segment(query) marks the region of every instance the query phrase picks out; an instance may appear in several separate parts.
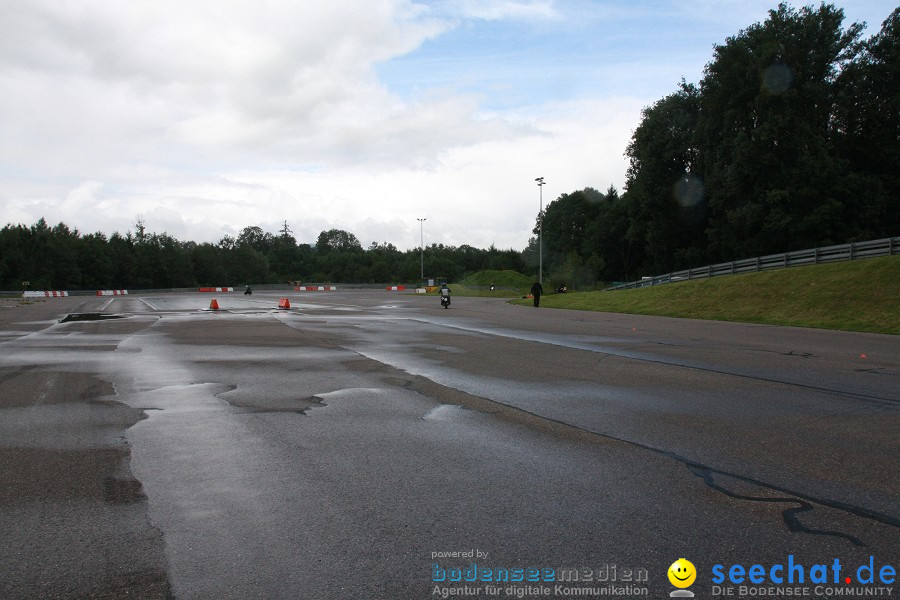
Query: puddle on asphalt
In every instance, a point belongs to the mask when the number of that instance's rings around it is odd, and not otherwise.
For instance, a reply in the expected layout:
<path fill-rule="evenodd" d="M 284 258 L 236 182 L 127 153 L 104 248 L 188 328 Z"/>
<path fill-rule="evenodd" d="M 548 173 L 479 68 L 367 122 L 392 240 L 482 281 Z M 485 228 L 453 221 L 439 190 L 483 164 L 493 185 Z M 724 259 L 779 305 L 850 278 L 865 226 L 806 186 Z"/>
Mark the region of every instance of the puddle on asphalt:
<path fill-rule="evenodd" d="M 443 422 L 456 420 L 461 417 L 466 416 L 474 411 L 467 409 L 461 405 L 447 404 L 442 404 L 437 406 L 419 419 L 426 421 L 434 421 Z"/>
<path fill-rule="evenodd" d="M 388 391 L 382 388 L 362 387 L 357 387 L 353 388 L 344 388 L 328 392 L 316 394 L 316 397 L 322 399 L 323 401 L 331 399 L 354 399 L 361 394 L 372 394 L 378 396 L 386 395 Z"/>
<path fill-rule="evenodd" d="M 77 321 L 94 321 L 125 318 L 125 315 L 100 313 L 73 313 L 68 315 L 63 319 L 58 322 L 63 323 Z"/>
<path fill-rule="evenodd" d="M 243 390 L 237 386 L 230 386 L 231 390 L 215 395 L 220 399 L 225 401 L 239 413 L 290 413 L 306 415 L 314 408 L 325 406 L 324 402 L 317 396 L 311 396 L 300 398 L 293 397 L 277 398 L 266 397 L 262 398 L 254 394 L 247 394 L 247 390 Z"/>

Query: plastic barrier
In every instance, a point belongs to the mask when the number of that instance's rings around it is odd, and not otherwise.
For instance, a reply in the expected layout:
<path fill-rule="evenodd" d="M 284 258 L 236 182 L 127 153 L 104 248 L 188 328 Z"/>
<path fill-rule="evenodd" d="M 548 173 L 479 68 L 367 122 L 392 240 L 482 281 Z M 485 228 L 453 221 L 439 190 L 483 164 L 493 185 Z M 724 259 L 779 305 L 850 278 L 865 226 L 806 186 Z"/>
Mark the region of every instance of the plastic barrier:
<path fill-rule="evenodd" d="M 96 294 L 98 296 L 111 296 L 128 295 L 128 290 L 98 290 Z"/>
<path fill-rule="evenodd" d="M 36 298 L 59 297 L 68 297 L 69 293 L 66 291 L 23 291 L 23 298 Z"/>
<path fill-rule="evenodd" d="M 200 287 L 198 292 L 234 292 L 234 287 Z"/>

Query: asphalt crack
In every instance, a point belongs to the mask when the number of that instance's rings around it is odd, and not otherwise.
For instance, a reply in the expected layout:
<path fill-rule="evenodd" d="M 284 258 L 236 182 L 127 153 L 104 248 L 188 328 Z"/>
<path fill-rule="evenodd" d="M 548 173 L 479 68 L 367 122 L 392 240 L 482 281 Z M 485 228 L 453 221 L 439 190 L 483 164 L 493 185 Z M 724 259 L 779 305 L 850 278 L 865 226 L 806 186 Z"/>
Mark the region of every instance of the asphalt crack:
<path fill-rule="evenodd" d="M 622 443 L 659 455 L 681 464 L 696 476 L 702 479 L 709 488 L 732 499 L 749 502 L 793 505 L 781 510 L 782 518 L 789 531 L 796 533 L 836 537 L 844 539 L 857 546 L 867 546 L 862 540 L 850 534 L 838 531 L 816 529 L 803 524 L 800 515 L 812 513 L 817 507 L 833 509 L 856 517 L 895 527 L 900 527 L 900 519 L 887 514 L 832 499 L 814 496 L 713 467 L 671 451 L 640 442 L 593 430 L 496 401 L 492 399 L 474 395 L 445 386 L 423 376 L 413 374 L 388 364 L 373 359 L 357 351 L 350 350 L 370 364 L 353 366 L 354 370 L 379 371 L 385 374 L 384 382 L 416 392 L 444 404 L 458 405 L 550 434 L 563 435 L 570 439 L 582 437 L 582 441 L 595 441 L 599 438 Z M 733 492 L 715 481 L 715 476 L 727 477 L 782 496 L 776 497 L 752 496 Z M 382 368 L 372 368 L 371 363 L 379 364 Z"/>
<path fill-rule="evenodd" d="M 803 524 L 797 516 L 802 513 L 813 511 L 815 508 L 813 504 L 800 498 L 748 496 L 734 492 L 717 483 L 714 478 L 714 471 L 708 468 L 703 468 L 695 466 L 688 467 L 697 477 L 701 478 L 708 487 L 733 499 L 761 503 L 788 503 L 799 505 L 782 511 L 783 520 L 790 531 L 794 532 L 837 537 L 845 539 L 857 546 L 867 546 L 859 538 L 842 532 L 835 531 L 814 529 Z"/>

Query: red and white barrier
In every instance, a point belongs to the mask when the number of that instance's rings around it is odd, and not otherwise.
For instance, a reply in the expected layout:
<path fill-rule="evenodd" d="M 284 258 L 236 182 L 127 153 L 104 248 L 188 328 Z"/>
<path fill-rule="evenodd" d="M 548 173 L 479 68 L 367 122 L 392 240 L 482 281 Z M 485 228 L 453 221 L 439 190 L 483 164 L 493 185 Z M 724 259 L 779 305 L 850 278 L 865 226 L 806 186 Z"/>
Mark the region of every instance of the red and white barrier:
<path fill-rule="evenodd" d="M 200 287 L 198 292 L 234 292 L 234 287 Z"/>
<path fill-rule="evenodd" d="M 68 297 L 69 293 L 66 291 L 23 291 L 23 298 L 35 298 L 58 297 Z"/>
<path fill-rule="evenodd" d="M 386 287 L 387 292 L 388 291 L 403 291 L 407 288 L 406 287 L 402 285 L 397 285 L 399 286 L 390 286 Z"/>
<path fill-rule="evenodd" d="M 296 286 L 294 291 L 336 291 L 336 286 Z"/>
<path fill-rule="evenodd" d="M 97 296 L 111 296 L 128 295 L 128 290 L 98 290 L 96 293 Z"/>

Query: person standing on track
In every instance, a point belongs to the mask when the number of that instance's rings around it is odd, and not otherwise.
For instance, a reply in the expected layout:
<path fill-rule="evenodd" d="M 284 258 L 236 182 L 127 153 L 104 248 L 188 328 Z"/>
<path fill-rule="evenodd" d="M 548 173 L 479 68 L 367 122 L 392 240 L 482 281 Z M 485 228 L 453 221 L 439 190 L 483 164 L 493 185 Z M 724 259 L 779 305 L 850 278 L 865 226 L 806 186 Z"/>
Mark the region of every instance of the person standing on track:
<path fill-rule="evenodd" d="M 543 289 L 541 283 L 536 281 L 531 288 L 531 293 L 533 297 L 534 303 L 534 307 L 539 307 L 540 299 L 541 294 L 543 293 Z"/>

